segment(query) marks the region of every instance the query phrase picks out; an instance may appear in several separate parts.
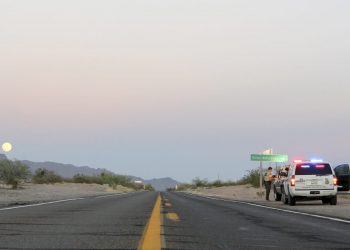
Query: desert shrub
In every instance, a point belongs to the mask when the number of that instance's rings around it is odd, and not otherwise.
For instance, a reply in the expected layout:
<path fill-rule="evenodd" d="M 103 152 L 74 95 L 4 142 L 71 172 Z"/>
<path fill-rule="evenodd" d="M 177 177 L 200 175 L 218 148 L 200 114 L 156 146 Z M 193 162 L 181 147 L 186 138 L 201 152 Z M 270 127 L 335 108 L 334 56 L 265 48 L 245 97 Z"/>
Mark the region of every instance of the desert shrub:
<path fill-rule="evenodd" d="M 105 173 L 102 173 L 101 175 L 101 179 L 104 184 L 108 184 L 109 186 L 114 187 L 118 185 L 122 185 L 122 186 L 134 188 L 136 186 L 134 182 L 131 181 L 129 177 L 122 175 L 117 175 Z"/>
<path fill-rule="evenodd" d="M 148 184 L 145 186 L 145 190 L 150 191 L 155 191 L 154 187 L 152 185 Z"/>
<path fill-rule="evenodd" d="M 81 174 L 77 174 L 73 176 L 72 181 L 74 183 L 82 183 L 91 184 L 93 183 L 102 185 L 103 184 L 104 184 L 100 176 L 89 176 Z"/>
<path fill-rule="evenodd" d="M 201 179 L 197 177 L 193 180 L 191 184 L 187 183 L 183 183 L 179 185 L 178 185 L 177 189 L 173 188 L 168 188 L 167 191 L 184 191 L 201 187 L 209 188 L 216 187 L 230 186 L 241 185 L 249 184 L 253 186 L 254 187 L 259 187 L 260 183 L 260 174 L 259 169 L 254 169 L 252 170 L 248 170 L 247 172 L 240 180 L 236 181 L 224 181 L 218 180 L 211 182 L 209 182 L 205 179 Z"/>
<path fill-rule="evenodd" d="M 61 183 L 63 180 L 63 178 L 55 173 L 54 171 L 51 171 L 44 168 L 40 168 L 36 170 L 32 178 L 32 182 L 38 184 L 42 184 L 57 183 Z"/>
<path fill-rule="evenodd" d="M 260 185 L 260 173 L 259 169 L 254 169 L 252 170 L 248 170 L 246 174 L 236 183 L 239 184 L 250 184 L 255 187 L 259 187 Z"/>
<path fill-rule="evenodd" d="M 215 181 L 211 183 L 210 182 L 210 186 L 216 187 L 220 187 L 225 186 L 224 182 L 220 181 L 221 180 L 217 180 Z"/>
<path fill-rule="evenodd" d="M 209 183 L 208 182 L 208 181 L 204 179 L 202 180 L 198 177 L 196 177 L 192 182 L 195 187 L 207 187 Z"/>
<path fill-rule="evenodd" d="M 100 175 L 92 176 L 88 176 L 79 174 L 75 175 L 72 179 L 71 182 L 76 183 L 84 183 L 93 184 L 91 183 L 99 184 L 104 185 L 102 184 L 107 184 L 114 189 L 119 185 L 126 187 L 131 188 L 135 190 L 139 190 L 143 189 L 143 185 L 137 184 L 132 181 L 128 176 L 111 174 L 107 173 L 103 173 Z"/>
<path fill-rule="evenodd" d="M 0 160 L 0 180 L 4 182 L 5 184 L 10 185 L 11 185 L 13 189 L 17 189 L 20 182 L 27 180 L 30 177 L 31 173 L 28 167 L 19 161 L 4 160 Z"/>

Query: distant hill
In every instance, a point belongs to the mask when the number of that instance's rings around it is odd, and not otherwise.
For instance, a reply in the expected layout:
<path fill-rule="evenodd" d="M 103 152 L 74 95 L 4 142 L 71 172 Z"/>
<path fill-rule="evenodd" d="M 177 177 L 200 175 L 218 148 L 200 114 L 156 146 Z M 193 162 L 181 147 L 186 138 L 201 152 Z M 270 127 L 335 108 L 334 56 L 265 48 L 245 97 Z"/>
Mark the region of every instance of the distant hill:
<path fill-rule="evenodd" d="M 6 155 L 4 154 L 0 154 L 0 160 L 7 160 L 8 159 Z"/>
<path fill-rule="evenodd" d="M 36 162 L 25 160 L 20 161 L 29 167 L 32 172 L 34 173 L 36 169 L 41 168 L 45 168 L 49 170 L 53 171 L 59 175 L 66 178 L 70 178 L 77 174 L 81 174 L 91 176 L 95 175 L 99 175 L 104 172 L 113 174 L 114 173 L 105 169 L 96 168 L 92 168 L 87 166 L 77 166 L 70 164 L 65 164 L 53 162 Z M 149 180 L 145 180 L 139 177 L 132 176 L 128 176 L 131 180 L 135 181 L 135 180 L 144 182 L 145 184 L 149 184 L 153 186 L 157 191 L 164 191 L 168 188 L 173 188 L 180 183 L 173 179 L 168 177 L 164 178 L 157 178 Z M 5 155 L 0 154 L 0 159 L 6 159 Z"/>
<path fill-rule="evenodd" d="M 167 177 L 165 178 L 160 178 L 148 180 L 144 180 L 145 183 L 148 184 L 152 185 L 157 191 L 164 191 L 168 188 L 174 188 L 175 186 L 180 184 L 179 182 L 171 178 Z"/>

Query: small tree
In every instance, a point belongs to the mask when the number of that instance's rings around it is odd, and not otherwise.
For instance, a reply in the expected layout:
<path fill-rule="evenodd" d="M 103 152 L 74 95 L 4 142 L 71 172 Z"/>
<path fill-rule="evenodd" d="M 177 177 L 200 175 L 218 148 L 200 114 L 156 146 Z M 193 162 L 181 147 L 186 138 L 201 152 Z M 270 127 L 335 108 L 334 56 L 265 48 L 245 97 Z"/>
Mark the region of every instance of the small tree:
<path fill-rule="evenodd" d="M 34 175 L 32 178 L 32 182 L 37 184 L 52 183 L 59 183 L 63 181 L 63 178 L 55 173 L 54 171 L 51 171 L 44 168 L 40 168 L 36 170 Z"/>
<path fill-rule="evenodd" d="M 20 182 L 23 181 L 27 180 L 30 176 L 31 174 L 29 168 L 25 165 L 19 161 L 4 160 L 0 160 L 0 180 L 4 182 L 5 184 L 10 185 L 11 185 L 13 189 L 17 189 Z"/>

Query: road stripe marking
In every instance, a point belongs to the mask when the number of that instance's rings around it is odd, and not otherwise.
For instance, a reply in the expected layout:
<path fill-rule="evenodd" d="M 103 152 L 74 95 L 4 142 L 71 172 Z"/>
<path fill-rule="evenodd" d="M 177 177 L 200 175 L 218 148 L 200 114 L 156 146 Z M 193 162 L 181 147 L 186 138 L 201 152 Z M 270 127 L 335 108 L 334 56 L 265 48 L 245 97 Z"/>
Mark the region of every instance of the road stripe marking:
<path fill-rule="evenodd" d="M 78 198 L 73 198 L 60 200 L 45 202 L 32 204 L 17 206 L 2 208 L 0 208 L 0 211 L 9 210 L 17 209 L 22 208 L 33 207 L 45 205 L 58 203 L 71 201 L 82 200 L 89 198 L 91 197 L 80 197 Z M 129 192 L 131 193 L 126 193 L 118 194 L 108 195 L 93 197 L 91 198 L 102 198 L 110 196 L 124 195 L 132 193 L 135 193 L 133 192 Z"/>
<path fill-rule="evenodd" d="M 160 250 L 161 248 L 161 197 L 159 193 L 158 195 L 151 216 L 146 226 L 138 248 L 140 250 Z"/>
<path fill-rule="evenodd" d="M 180 219 L 178 215 L 176 214 L 178 213 L 167 213 L 166 216 L 167 218 L 173 221 L 177 221 L 176 222 L 180 221 Z"/>
<path fill-rule="evenodd" d="M 171 203 L 167 203 L 167 201 L 164 205 L 167 207 L 171 207 L 172 206 Z"/>
<path fill-rule="evenodd" d="M 63 202 L 79 200 L 87 199 L 82 197 L 80 198 L 68 199 L 53 201 L 41 203 L 33 204 L 18 206 L 13 207 L 1 208 L 0 211 L 7 210 L 9 210 L 21 208 L 32 207 L 44 205 L 51 204 L 59 203 Z"/>
<path fill-rule="evenodd" d="M 100 196 L 94 197 L 96 199 L 108 197 L 113 196 L 118 196 L 126 193 L 118 193 L 116 194 L 112 194 Z"/>
<path fill-rule="evenodd" d="M 241 201 L 235 200 L 226 199 L 213 197 L 209 196 L 205 196 L 193 194 L 188 193 L 189 195 L 206 198 L 208 199 L 225 201 L 235 203 L 244 204 L 252 206 L 264 208 L 274 210 L 281 211 L 283 212 L 297 214 L 307 216 L 324 219 L 334 221 L 346 223 L 350 224 L 350 221 L 342 219 L 331 217 L 319 215 L 308 213 L 290 210 L 277 208 L 264 205 L 262 205 L 254 203 Z"/>

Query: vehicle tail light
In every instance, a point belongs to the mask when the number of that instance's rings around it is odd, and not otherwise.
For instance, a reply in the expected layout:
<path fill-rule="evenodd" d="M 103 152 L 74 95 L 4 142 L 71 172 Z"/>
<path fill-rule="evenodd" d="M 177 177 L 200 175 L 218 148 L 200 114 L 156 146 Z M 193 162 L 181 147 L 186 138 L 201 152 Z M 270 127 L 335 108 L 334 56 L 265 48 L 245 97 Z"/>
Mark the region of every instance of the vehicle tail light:
<path fill-rule="evenodd" d="M 336 186 L 337 184 L 337 179 L 336 175 L 333 175 L 333 185 Z"/>
<path fill-rule="evenodd" d="M 293 188 L 295 185 L 295 177 L 294 174 L 291 178 L 290 183 Z"/>

